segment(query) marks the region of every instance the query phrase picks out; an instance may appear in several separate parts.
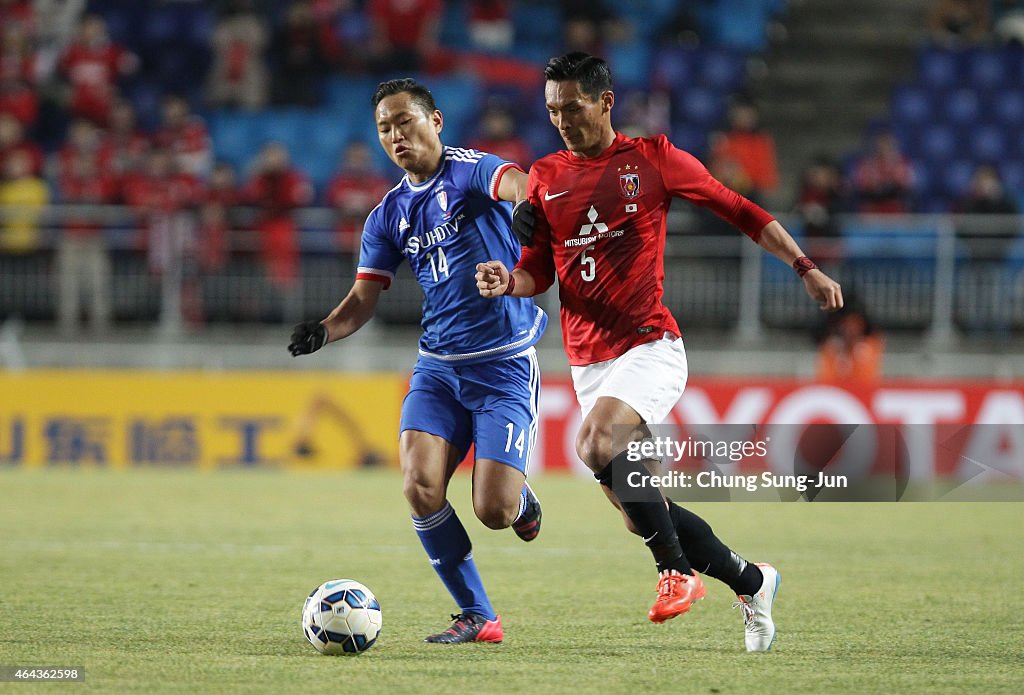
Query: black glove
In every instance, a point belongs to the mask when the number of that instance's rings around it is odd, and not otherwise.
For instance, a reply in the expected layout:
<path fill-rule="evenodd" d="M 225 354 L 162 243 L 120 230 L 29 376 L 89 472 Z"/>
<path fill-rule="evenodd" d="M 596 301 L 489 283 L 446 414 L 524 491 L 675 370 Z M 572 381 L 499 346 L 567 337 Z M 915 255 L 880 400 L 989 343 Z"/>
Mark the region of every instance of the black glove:
<path fill-rule="evenodd" d="M 513 209 L 511 229 L 524 247 L 528 247 L 532 245 L 532 239 L 535 232 L 536 222 L 536 208 L 525 199 L 516 203 Z"/>
<path fill-rule="evenodd" d="M 294 327 L 288 349 L 292 356 L 309 354 L 318 350 L 324 346 L 327 341 L 327 332 L 325 326 L 318 321 L 308 321 L 299 324 Z"/>

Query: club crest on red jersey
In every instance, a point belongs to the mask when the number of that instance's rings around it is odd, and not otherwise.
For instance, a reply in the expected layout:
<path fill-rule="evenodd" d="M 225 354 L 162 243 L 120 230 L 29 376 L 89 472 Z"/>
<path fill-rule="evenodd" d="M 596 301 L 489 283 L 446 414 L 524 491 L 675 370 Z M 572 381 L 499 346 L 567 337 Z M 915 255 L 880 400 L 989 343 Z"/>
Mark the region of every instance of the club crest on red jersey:
<path fill-rule="evenodd" d="M 623 196 L 628 199 L 635 199 L 640 193 L 640 184 L 639 173 L 620 173 L 619 177 L 620 189 Z M 624 168 L 628 172 L 632 168 L 628 165 Z M 622 171 L 621 167 L 618 171 Z"/>

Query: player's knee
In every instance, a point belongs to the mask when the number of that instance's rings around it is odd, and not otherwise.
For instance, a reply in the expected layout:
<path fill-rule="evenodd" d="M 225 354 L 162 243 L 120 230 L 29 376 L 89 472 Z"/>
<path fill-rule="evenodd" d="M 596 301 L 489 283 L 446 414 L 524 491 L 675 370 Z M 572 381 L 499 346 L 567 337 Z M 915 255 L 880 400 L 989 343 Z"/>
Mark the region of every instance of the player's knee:
<path fill-rule="evenodd" d="M 616 454 L 613 450 L 611 428 L 603 424 L 585 422 L 581 428 L 576 440 L 576 448 L 577 454 L 587 467 L 596 473 L 604 469 Z"/>
<path fill-rule="evenodd" d="M 403 488 L 404 495 L 414 515 L 420 517 L 431 514 L 441 509 L 445 502 L 445 490 L 432 484 L 424 477 L 417 475 L 415 471 L 408 471 L 405 476 Z"/>
<path fill-rule="evenodd" d="M 513 521 L 517 510 L 510 507 L 498 505 L 493 503 L 475 505 L 475 511 L 478 518 L 484 525 L 490 529 L 497 530 L 504 529 L 510 526 Z"/>

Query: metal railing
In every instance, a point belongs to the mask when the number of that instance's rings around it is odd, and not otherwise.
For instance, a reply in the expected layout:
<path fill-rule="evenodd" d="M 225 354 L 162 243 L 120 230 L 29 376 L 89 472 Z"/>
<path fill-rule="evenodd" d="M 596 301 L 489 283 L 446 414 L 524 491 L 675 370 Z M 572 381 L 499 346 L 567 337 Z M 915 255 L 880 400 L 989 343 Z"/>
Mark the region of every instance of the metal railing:
<path fill-rule="evenodd" d="M 0 251 L 0 318 L 16 316 L 32 321 L 56 321 L 61 312 L 61 273 L 66 272 L 59 258 L 66 225 L 86 223 L 101 228 L 102 248 L 109 262 L 107 291 L 113 323 L 156 325 L 169 332 L 181 331 L 189 321 L 244 323 L 290 322 L 327 313 L 344 296 L 353 281 L 355 260 L 352 250 L 342 248 L 333 210 L 310 207 L 296 212 L 301 265 L 297 283 L 284 286 L 268 277 L 260 251 L 260 235 L 252 229 L 253 210 L 239 212 L 229 239 L 230 253 L 222 266 L 204 270 L 200 261 L 203 251 L 194 214 L 185 211 L 183 230 L 195 238 L 187 243 L 171 243 L 157 265 L 137 214 L 124 207 L 47 206 L 27 217 L 25 209 L 0 211 L 0 245 L 11 226 L 30 224 L 37 233 L 30 247 L 20 252 Z M 837 221 L 838 236 L 831 239 L 805 239 L 799 218 L 780 218 L 814 259 L 864 305 L 874 321 L 886 329 L 916 331 L 938 345 L 949 344 L 959 333 L 984 333 L 999 336 L 1024 330 L 1024 217 L 909 215 L 905 216 L 841 216 Z M 758 340 L 768 328 L 805 329 L 820 321 L 820 314 L 790 270 L 734 230 L 710 234 L 707 220 L 689 209 L 671 211 L 666 252 L 665 301 L 686 330 L 700 328 L 731 329 L 739 341 Z M 414 325 L 419 322 L 422 293 L 405 268 L 379 306 L 378 316 L 385 324 Z M 87 311 L 91 287 L 82 287 L 75 312 Z M 555 309 L 556 298 L 542 300 L 547 308 Z"/>

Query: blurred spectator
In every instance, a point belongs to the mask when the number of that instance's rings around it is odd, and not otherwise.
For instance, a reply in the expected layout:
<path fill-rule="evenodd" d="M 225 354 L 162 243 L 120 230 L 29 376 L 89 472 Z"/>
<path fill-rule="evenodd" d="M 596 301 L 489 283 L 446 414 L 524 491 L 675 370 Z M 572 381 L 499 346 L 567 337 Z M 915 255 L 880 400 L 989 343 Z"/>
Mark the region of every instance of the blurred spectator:
<path fill-rule="evenodd" d="M 856 162 L 853 169 L 852 184 L 857 201 L 857 210 L 864 213 L 903 213 L 909 210 L 909 199 L 913 183 L 913 172 L 909 161 L 901 152 L 897 141 L 891 132 L 883 131 L 875 135 L 870 152 Z"/>
<path fill-rule="evenodd" d="M 1002 41 L 1010 43 L 1024 44 L 1024 0 L 994 0 L 993 4 L 995 28 L 995 33 Z"/>
<path fill-rule="evenodd" d="M 215 28 L 212 39 L 213 58 L 208 87 L 208 101 L 210 105 L 236 107 L 253 110 L 262 108 L 267 102 L 269 83 L 263 55 L 268 43 L 268 31 L 265 21 L 255 10 L 253 0 L 231 0 Z"/>
<path fill-rule="evenodd" d="M 36 122 L 39 112 L 39 100 L 36 92 L 21 80 L 0 77 L 0 115 L 9 115 L 18 120 L 24 128 L 31 128 Z"/>
<path fill-rule="evenodd" d="M 362 8 L 362 3 L 357 0 L 313 0 L 312 6 L 316 22 L 321 26 L 321 41 L 327 56 L 331 63 L 348 72 L 362 72 L 366 70 L 368 58 L 366 48 L 370 41 L 371 23 L 369 16 Z"/>
<path fill-rule="evenodd" d="M 43 168 L 43 154 L 41 148 L 36 144 L 25 139 L 24 134 L 24 128 L 20 121 L 12 115 L 0 113 L 0 172 L 6 167 L 6 161 L 16 153 L 23 153 L 29 158 L 32 175 L 39 175 Z"/>
<path fill-rule="evenodd" d="M 111 105 L 116 93 L 116 83 L 119 77 L 131 74 L 137 70 L 139 63 L 137 56 L 109 40 L 105 21 L 97 15 L 86 15 L 80 22 L 77 35 L 60 60 L 59 71 L 71 87 L 70 110 L 73 116 L 89 119 L 103 127 L 108 122 Z"/>
<path fill-rule="evenodd" d="M 439 72 L 444 58 L 439 53 L 438 37 L 443 6 L 441 0 L 368 0 L 367 11 L 371 20 L 371 41 L 370 45 L 371 69 L 380 73 L 425 71 L 430 72 Z"/>
<path fill-rule="evenodd" d="M 1006 194 L 1001 177 L 997 169 L 989 164 L 984 164 L 977 167 L 970 182 L 969 189 L 966 196 L 960 200 L 956 207 L 956 211 L 965 214 L 987 214 L 1014 215 L 1018 213 L 1018 207 L 1015 201 Z"/>
<path fill-rule="evenodd" d="M 235 227 L 233 211 L 239 200 L 239 193 L 234 168 L 226 162 L 217 162 L 211 174 L 199 210 L 199 250 L 198 257 L 200 269 L 203 273 L 217 272 L 225 267 L 229 257 L 231 245 L 230 233 Z"/>
<path fill-rule="evenodd" d="M 838 236 L 838 229 L 834 217 L 841 209 L 843 198 L 843 183 L 841 170 L 837 163 L 828 156 L 818 156 L 803 172 L 795 210 L 801 217 L 804 223 L 804 232 L 809 239 L 832 239 Z"/>
<path fill-rule="evenodd" d="M 112 105 L 109 130 L 105 134 L 103 145 L 104 151 L 108 153 L 107 165 L 112 175 L 120 179 L 142 169 L 150 145 L 149 140 L 143 132 L 138 129 L 135 109 L 131 102 L 123 99 L 116 99 Z"/>
<path fill-rule="evenodd" d="M 326 192 L 326 202 L 338 213 L 337 229 L 340 249 L 347 253 L 354 253 L 358 248 L 362 228 L 368 214 L 394 185 L 392 181 L 384 176 L 375 168 L 370 147 L 363 141 L 353 141 L 345 149 L 342 155 L 340 171 L 330 183 Z"/>
<path fill-rule="evenodd" d="M 847 298 L 844 308 L 827 316 L 825 327 L 820 337 L 817 367 L 817 377 L 820 382 L 848 386 L 866 386 L 876 384 L 881 380 L 884 348 L 884 340 L 869 320 L 862 306 L 853 298 Z"/>
<path fill-rule="evenodd" d="M 89 318 L 92 329 L 98 333 L 108 328 L 111 320 L 111 264 L 102 227 L 94 211 L 93 215 L 77 213 L 69 214 L 63 221 L 63 230 L 57 247 L 58 323 L 63 334 L 70 335 L 76 332 L 83 292 L 87 287 L 89 294 Z M 83 150 L 72 155 L 58 181 L 61 202 L 66 205 L 83 206 L 100 206 L 115 203 L 119 194 L 118 181 L 100 170 L 96 159 L 91 152 Z"/>
<path fill-rule="evenodd" d="M 290 165 L 289 152 L 279 143 L 273 142 L 265 145 L 261 151 L 255 172 L 245 189 L 243 197 L 249 204 L 259 207 L 261 211 L 257 223 L 257 230 L 260 234 L 263 256 L 269 277 L 274 284 L 283 289 L 293 289 L 297 280 L 299 255 L 297 238 L 298 230 L 292 214 L 295 209 L 310 203 L 313 196 L 312 187 L 301 173 Z"/>
<path fill-rule="evenodd" d="M 0 81 L 12 80 L 31 85 L 38 82 L 40 75 L 40 67 L 37 53 L 33 47 L 30 35 L 27 28 L 19 23 L 4 24 L 0 21 L 0 77 Z"/>
<path fill-rule="evenodd" d="M 974 261 L 1002 262 L 1019 229 L 1018 219 L 1003 217 L 1016 215 L 1019 210 L 1017 203 L 1006 193 L 998 170 L 993 165 L 983 164 L 976 169 L 972 177 L 967 194 L 956 203 L 955 211 L 962 214 L 988 216 L 981 218 L 973 217 L 957 221 L 957 235 L 967 247 Z"/>
<path fill-rule="evenodd" d="M 731 160 L 737 164 L 750 182 L 750 188 L 748 192 L 739 191 L 751 199 L 760 200 L 774 192 L 778 185 L 778 174 L 775 143 L 773 137 L 759 128 L 759 113 L 753 104 L 741 101 L 733 104 L 729 112 L 729 128 L 724 132 L 716 134 L 712 139 L 711 156 L 712 162 L 722 159 Z"/>
<path fill-rule="evenodd" d="M 46 19 L 37 28 L 35 38 L 40 60 L 40 77 L 44 79 L 52 75 L 61 51 L 72 39 L 77 29 L 78 22 L 87 5 L 87 0 L 33 0 L 32 4 L 39 16 Z"/>
<path fill-rule="evenodd" d="M 31 0 L 0 0 L 0 26 L 4 27 L 17 26 L 23 29 L 27 35 L 31 36 L 37 30 L 37 21 L 35 12 Z"/>
<path fill-rule="evenodd" d="M 581 51 L 597 55 L 603 54 L 606 41 L 624 41 L 631 31 L 630 26 L 623 20 L 608 10 L 603 3 L 590 0 L 559 0 L 563 18 L 563 43 L 565 51 Z"/>
<path fill-rule="evenodd" d="M 49 201 L 49 188 L 45 181 L 34 174 L 30 155 L 23 151 L 16 151 L 6 158 L 3 171 L 4 177 L 0 185 L 0 251 L 7 253 L 27 254 L 34 251 L 39 247 L 41 239 L 39 220 L 44 208 Z"/>
<path fill-rule="evenodd" d="M 933 41 L 941 45 L 952 46 L 980 43 L 988 38 L 991 28 L 991 22 L 989 0 L 933 0 L 928 19 L 929 32 Z"/>
<path fill-rule="evenodd" d="M 105 175 L 111 174 L 113 170 L 111 163 L 112 159 L 111 151 L 103 137 L 102 131 L 91 121 L 84 119 L 73 120 L 69 127 L 66 141 L 57 154 L 56 177 L 63 178 L 71 169 L 73 161 L 81 157 L 89 157 L 92 161 L 95 169 Z"/>
<path fill-rule="evenodd" d="M 276 31 L 271 47 L 271 54 L 276 68 L 274 76 L 274 103 L 313 107 L 320 103 L 320 80 L 330 67 L 329 46 L 325 44 L 325 32 L 329 36 L 329 26 L 318 23 L 311 0 L 295 0 L 287 9 L 284 22 Z"/>
<path fill-rule="evenodd" d="M 474 48 L 487 51 L 502 52 L 508 51 L 512 47 L 514 40 L 514 27 L 511 20 L 509 0 L 469 0 L 469 32 L 470 40 Z"/>
<path fill-rule="evenodd" d="M 516 135 L 516 122 L 510 109 L 502 103 L 492 103 L 486 109 L 480 119 L 480 136 L 469 142 L 468 147 L 496 155 L 504 159 L 518 164 L 527 172 L 534 159 L 531 149 L 524 139 Z"/>
<path fill-rule="evenodd" d="M 670 131 L 671 100 L 665 89 L 650 89 L 641 91 L 625 92 L 617 94 L 615 107 L 619 114 L 621 126 L 617 129 L 631 137 L 645 137 Z M 702 153 L 690 152 L 699 157 Z"/>
<path fill-rule="evenodd" d="M 601 23 L 593 18 L 585 16 L 569 16 L 565 18 L 562 29 L 563 41 L 563 48 L 565 52 L 579 51 L 593 55 L 602 55 L 604 51 L 604 37 Z"/>
<path fill-rule="evenodd" d="M 686 47 L 694 47 L 700 44 L 700 26 L 690 7 L 680 2 L 678 7 L 670 20 L 660 28 L 659 37 L 662 43 Z"/>
<path fill-rule="evenodd" d="M 203 178 L 208 174 L 212 160 L 211 141 L 205 124 L 202 119 L 192 113 L 187 101 L 183 97 L 171 95 L 164 98 L 161 106 L 162 122 L 154 137 L 155 145 L 171 153 L 177 172 Z"/>
<path fill-rule="evenodd" d="M 186 251 L 195 247 L 195 224 L 188 211 L 200 201 L 201 184 L 196 177 L 176 170 L 174 157 L 170 151 L 157 147 L 148 154 L 145 170 L 128 178 L 124 190 L 125 201 L 134 208 L 144 222 L 145 242 L 148 253 L 150 269 L 156 273 L 164 273 L 180 261 Z"/>
<path fill-rule="evenodd" d="M 141 219 L 150 271 L 162 279 L 161 323 L 166 326 L 177 326 L 183 317 L 191 323 L 199 322 L 196 305 L 187 301 L 198 297 L 196 264 L 197 240 L 197 226 L 193 210 L 200 200 L 202 189 L 200 180 L 189 173 L 176 170 L 174 156 L 170 151 L 157 147 L 149 153 L 144 173 L 132 176 L 124 188 L 126 202 L 134 208 Z"/>

